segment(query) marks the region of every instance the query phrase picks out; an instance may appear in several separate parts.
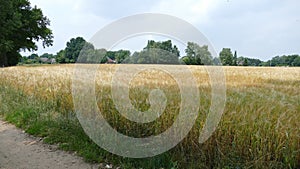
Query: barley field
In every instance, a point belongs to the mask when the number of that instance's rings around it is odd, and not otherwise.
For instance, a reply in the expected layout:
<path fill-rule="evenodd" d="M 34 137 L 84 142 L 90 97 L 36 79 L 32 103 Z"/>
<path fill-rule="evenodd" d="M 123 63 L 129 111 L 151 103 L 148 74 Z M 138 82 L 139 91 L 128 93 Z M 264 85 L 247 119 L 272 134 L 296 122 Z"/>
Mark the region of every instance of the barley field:
<path fill-rule="evenodd" d="M 158 156 L 145 159 L 129 159 L 116 156 L 109 153 L 95 145 L 84 133 L 76 118 L 74 111 L 72 92 L 72 81 L 75 65 L 51 65 L 47 66 L 20 66 L 0 69 L 0 116 L 31 134 L 45 137 L 44 141 L 53 144 L 59 144 L 61 148 L 70 151 L 75 151 L 89 162 L 110 162 L 122 168 L 300 168 L 300 67 L 223 67 L 226 80 L 226 102 L 223 115 L 219 124 L 212 136 L 205 143 L 198 143 L 199 132 L 203 127 L 211 102 L 211 87 L 209 75 L 205 66 L 188 66 L 196 81 L 200 96 L 200 106 L 196 122 L 186 138 L 168 152 Z M 150 123 L 141 124 L 133 122 L 120 115 L 114 104 L 111 94 L 112 90 L 110 85 L 118 68 L 122 66 L 128 69 L 136 65 L 100 65 L 94 78 L 97 104 L 109 124 L 119 132 L 132 137 L 145 137 L 158 134 L 168 129 L 173 123 L 177 116 L 180 109 L 180 88 L 170 74 L 156 70 L 143 71 L 135 75 L 129 85 L 129 97 L 133 106 L 142 111 L 146 111 L 150 106 L 148 98 L 149 92 L 153 89 L 158 88 L 164 91 L 167 100 L 166 107 L 162 115 L 156 120 Z M 123 71 L 120 75 L 126 77 L 127 72 Z"/>

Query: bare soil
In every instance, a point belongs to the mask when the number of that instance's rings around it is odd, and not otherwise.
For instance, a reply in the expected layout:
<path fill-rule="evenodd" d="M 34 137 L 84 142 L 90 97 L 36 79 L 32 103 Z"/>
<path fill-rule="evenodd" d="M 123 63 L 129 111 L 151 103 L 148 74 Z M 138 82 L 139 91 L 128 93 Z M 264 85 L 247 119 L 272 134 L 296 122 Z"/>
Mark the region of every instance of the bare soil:
<path fill-rule="evenodd" d="M 58 151 L 57 146 L 44 144 L 40 138 L 33 137 L 29 135 L 18 129 L 14 126 L 5 122 L 0 119 L 0 169 L 57 169 L 95 169 L 101 166 L 97 164 L 90 164 L 86 163 L 79 157 L 73 154 L 59 150 Z"/>

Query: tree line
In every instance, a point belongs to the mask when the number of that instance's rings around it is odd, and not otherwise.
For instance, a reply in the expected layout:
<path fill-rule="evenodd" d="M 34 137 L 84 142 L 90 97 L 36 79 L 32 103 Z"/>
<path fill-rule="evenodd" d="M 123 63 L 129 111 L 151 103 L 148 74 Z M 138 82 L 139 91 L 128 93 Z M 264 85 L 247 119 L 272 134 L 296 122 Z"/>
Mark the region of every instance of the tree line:
<path fill-rule="evenodd" d="M 218 57 L 213 58 L 206 44 L 202 46 L 193 42 L 188 42 L 185 50 L 185 54 L 181 55 L 176 45 L 173 45 L 171 40 L 157 42 L 153 40 L 149 40 L 147 44 L 141 51 L 137 51 L 132 53 L 128 50 L 109 51 L 106 49 L 97 49 L 91 44 L 87 42 L 81 37 L 73 38 L 66 44 L 66 48 L 54 54 L 45 53 L 39 57 L 36 53 L 26 57 L 20 55 L 20 51 L 36 51 L 38 48 L 36 42 L 41 41 L 44 47 L 53 46 L 53 34 L 51 29 L 49 29 L 50 21 L 45 15 L 44 17 L 42 10 L 35 6 L 31 7 L 29 0 L 0 0 L 0 67 L 13 66 L 17 64 L 52 63 L 73 63 L 77 62 L 82 63 L 125 63 L 148 64 L 176 64 L 199 65 L 217 65 L 240 66 L 300 66 L 300 59 L 299 55 L 289 55 L 277 56 L 266 62 L 256 59 L 240 56 L 239 58 L 236 50 L 233 54 L 230 48 L 223 48 Z M 82 53 L 81 57 L 78 56 Z"/>
<path fill-rule="evenodd" d="M 29 56 L 22 57 L 21 62 L 22 64 L 45 63 L 95 63 L 136 64 L 176 64 L 199 65 L 213 65 L 236 66 L 300 66 L 300 55 L 286 55 L 273 57 L 271 60 L 265 62 L 258 59 L 251 58 L 240 56 L 238 57 L 237 51 L 232 52 L 231 48 L 223 48 L 219 54 L 218 58 L 213 58 L 206 45 L 202 46 L 194 42 L 188 42 L 185 51 L 185 55 L 181 58 L 180 52 L 177 46 L 172 44 L 172 40 L 160 41 L 149 40 L 144 48 L 140 51 L 136 51 L 132 53 L 128 50 L 109 51 L 105 49 L 97 49 L 90 43 L 81 37 L 73 38 L 66 44 L 66 48 L 60 51 L 54 55 L 46 53 L 40 56 L 36 54 L 32 54 Z"/>
<path fill-rule="evenodd" d="M 265 62 L 258 59 L 253 58 L 243 57 L 244 56 L 237 57 L 237 51 L 234 52 L 234 55 L 230 48 L 223 48 L 219 55 L 219 58 L 222 64 L 222 65 L 233 66 L 300 66 L 300 57 L 298 54 L 288 55 L 276 56 L 272 58 L 272 59 Z"/>

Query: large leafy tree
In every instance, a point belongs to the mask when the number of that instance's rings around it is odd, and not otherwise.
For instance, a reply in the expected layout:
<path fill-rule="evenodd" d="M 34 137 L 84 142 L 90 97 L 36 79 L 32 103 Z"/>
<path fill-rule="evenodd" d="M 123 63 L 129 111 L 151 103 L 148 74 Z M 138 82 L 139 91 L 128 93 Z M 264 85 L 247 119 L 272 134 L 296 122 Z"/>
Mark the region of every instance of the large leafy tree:
<path fill-rule="evenodd" d="M 118 63 L 123 63 L 126 59 L 130 57 L 131 54 L 129 50 L 118 50 L 120 51 L 116 51 L 115 54 L 115 61 Z"/>
<path fill-rule="evenodd" d="M 230 48 L 223 48 L 219 55 L 221 62 L 223 65 L 227 65 L 229 66 L 233 65 L 233 55 Z"/>
<path fill-rule="evenodd" d="M 199 44 L 192 42 L 188 42 L 187 47 L 185 50 L 186 54 L 186 56 L 182 59 L 186 64 L 191 65 L 212 65 L 213 63 L 213 58 L 211 54 L 208 49 L 208 47 L 207 45 L 201 46 Z"/>
<path fill-rule="evenodd" d="M 81 37 L 76 37 L 78 38 L 72 38 L 68 43 L 67 41 L 67 45 L 65 49 L 65 57 L 66 63 L 70 63 L 81 62 L 87 62 L 87 60 L 90 55 L 94 55 L 93 53 L 95 49 L 93 45 L 85 40 L 85 39 Z M 84 55 L 82 59 L 79 61 L 78 62 L 78 58 L 81 52 L 83 52 Z"/>
<path fill-rule="evenodd" d="M 46 53 L 43 54 L 39 57 L 43 58 L 47 58 L 50 59 L 56 57 L 52 54 Z"/>
<path fill-rule="evenodd" d="M 52 31 L 48 27 L 50 23 L 49 19 L 43 15 L 42 10 L 36 7 L 31 7 L 29 0 L 0 0 L 0 64 L 2 66 L 9 66 L 16 65 L 21 57 L 19 53 L 22 50 L 26 50 L 33 51 L 38 49 L 36 41 L 42 41 L 43 47 L 47 47 L 53 45 L 53 38 Z"/>
<path fill-rule="evenodd" d="M 242 57 L 237 58 L 237 61 L 238 65 L 243 66 L 262 66 L 263 62 L 261 60 L 252 58 L 244 57 L 240 56 Z"/>
<path fill-rule="evenodd" d="M 76 37 L 78 38 L 72 38 L 68 43 L 67 41 L 67 46 L 65 50 L 65 55 L 67 62 L 74 63 L 76 62 L 78 58 L 81 51 L 85 45 L 86 44 L 86 40 L 85 39 L 81 37 Z"/>
<path fill-rule="evenodd" d="M 153 40 L 149 40 L 146 47 L 140 52 L 137 61 L 137 63 L 144 64 L 178 64 L 179 62 L 178 57 L 179 59 L 180 53 L 176 45 L 172 45 L 172 41 L 170 40 L 160 42 L 156 42 Z"/>
<path fill-rule="evenodd" d="M 300 56 L 298 55 L 294 60 L 292 63 L 292 66 L 300 66 Z"/>

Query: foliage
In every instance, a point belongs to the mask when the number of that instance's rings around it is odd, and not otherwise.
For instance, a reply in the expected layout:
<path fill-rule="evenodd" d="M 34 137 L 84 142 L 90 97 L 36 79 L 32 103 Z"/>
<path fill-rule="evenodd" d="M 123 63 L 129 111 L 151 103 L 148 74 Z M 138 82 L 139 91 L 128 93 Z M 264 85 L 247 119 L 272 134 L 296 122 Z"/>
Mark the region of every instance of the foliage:
<path fill-rule="evenodd" d="M 126 59 L 130 57 L 130 53 L 131 54 L 129 50 L 120 50 L 116 52 L 115 53 L 115 59 L 116 63 L 123 63 Z"/>
<path fill-rule="evenodd" d="M 265 65 L 274 66 L 300 66 L 300 56 L 295 54 L 294 55 L 290 55 L 276 56 L 274 57 L 265 64 Z"/>
<path fill-rule="evenodd" d="M 107 62 L 106 53 L 107 55 L 107 50 L 105 49 L 96 49 L 95 51 L 94 49 L 94 54 L 92 58 L 91 56 L 88 60 L 89 63 L 100 63 L 98 62 L 102 63 L 106 63 Z"/>
<path fill-rule="evenodd" d="M 116 62 L 117 63 L 123 63 L 130 57 L 131 53 L 129 50 L 120 50 L 116 51 L 107 51 L 107 54 L 106 52 L 105 57 L 103 61 L 102 62 L 102 63 L 106 63 L 108 60 L 109 59 L 110 59 Z"/>
<path fill-rule="evenodd" d="M 248 66 L 248 58 L 244 58 L 243 62 L 243 66 Z"/>
<path fill-rule="evenodd" d="M 21 65 L 24 64 L 51 64 L 56 63 L 56 56 L 52 54 L 46 53 L 45 53 L 40 56 L 37 54 L 34 53 L 28 56 L 25 56 L 21 57 L 19 64 Z"/>
<path fill-rule="evenodd" d="M 171 40 L 157 42 L 153 40 L 149 40 L 146 46 L 142 51 L 132 53 L 128 50 L 108 51 L 105 49 L 95 49 L 93 45 L 81 37 L 80 37 L 70 39 L 65 49 L 60 51 L 56 55 L 45 53 L 40 56 L 33 54 L 27 57 L 23 57 L 19 56 L 20 60 L 20 64 L 30 64 L 43 63 L 43 58 L 55 58 L 57 63 L 108 63 L 113 63 L 120 64 L 124 63 L 143 64 L 179 64 L 181 63 L 189 65 L 212 65 L 235 66 L 300 66 L 300 56 L 295 54 L 293 55 L 289 55 L 277 56 L 268 61 L 264 62 L 259 59 L 252 58 L 241 56 L 239 58 L 236 50 L 233 55 L 230 48 L 223 48 L 219 55 L 219 58 L 213 58 L 206 45 L 201 46 L 194 42 L 188 42 L 185 51 L 186 55 L 179 59 L 180 53 L 176 45 L 173 46 Z M 79 55 L 82 57 L 78 60 Z"/>
<path fill-rule="evenodd" d="M 0 38 L 0 66 L 9 66 L 16 65 L 21 58 L 19 51 L 22 50 L 37 50 L 37 46 L 35 41 L 42 41 L 43 47 L 52 46 L 53 40 L 52 31 L 48 27 L 50 23 L 49 19 L 43 15 L 42 10 L 36 7 L 31 8 L 29 0 L 9 0 L 11 1 L 4 0 L 0 0 Z"/>
<path fill-rule="evenodd" d="M 65 56 L 65 50 L 60 50 L 55 56 L 57 64 L 58 63 L 68 63 L 68 61 Z"/>
<path fill-rule="evenodd" d="M 219 55 L 222 65 L 227 66 L 232 66 L 233 64 L 233 55 L 230 48 L 223 48 Z"/>
<path fill-rule="evenodd" d="M 73 63 L 77 62 L 77 60 L 83 47 L 85 52 L 89 52 L 89 50 L 94 50 L 94 46 L 86 41 L 85 39 L 81 37 L 76 37 L 78 38 L 72 38 L 67 44 L 65 51 L 65 59 L 67 63 Z"/>
<path fill-rule="evenodd" d="M 188 42 L 187 44 L 187 48 L 185 49 L 186 55 L 186 56 L 182 58 L 182 60 L 185 64 L 190 65 L 212 65 L 213 63 L 213 59 L 210 52 L 209 53 L 208 47 L 207 45 L 201 46 L 199 46 L 199 44 L 192 42 Z"/>
<path fill-rule="evenodd" d="M 107 63 L 109 57 L 109 59 L 111 59 L 117 63 L 121 63 L 126 59 L 130 57 L 130 51 L 126 50 L 112 51 L 108 51 L 105 49 L 95 49 L 93 45 L 85 40 L 85 39 L 81 37 L 76 37 L 78 38 L 72 38 L 67 44 L 66 48 L 57 53 L 55 57 L 57 62 L 60 63 L 76 63 L 74 62 L 81 63 Z"/>
<path fill-rule="evenodd" d="M 232 66 L 237 66 L 237 57 L 238 59 L 237 55 L 237 51 L 234 52 L 234 53 Z"/>
<path fill-rule="evenodd" d="M 237 56 L 237 52 L 236 50 L 233 56 L 230 48 L 223 48 L 223 49 L 220 53 L 219 57 L 221 61 L 224 66 L 300 66 L 300 56 L 296 54 L 292 55 L 274 56 L 271 60 L 264 62 L 259 59 L 257 59 L 246 57 L 242 57 L 244 56 L 239 57 Z M 215 61 L 215 65 L 219 65 L 216 63 Z"/>
<path fill-rule="evenodd" d="M 262 66 L 263 61 L 262 61 L 258 59 L 249 58 L 241 56 L 241 58 L 240 56 L 237 60 L 238 65 L 241 66 Z"/>
<path fill-rule="evenodd" d="M 54 58 L 56 57 L 52 54 L 46 53 L 43 54 L 39 57 L 44 58 L 48 58 L 49 59 Z"/>
<path fill-rule="evenodd" d="M 298 55 L 294 60 L 292 63 L 292 66 L 300 66 L 300 56 Z"/>
<path fill-rule="evenodd" d="M 21 59 L 20 64 L 38 64 L 40 60 L 40 57 L 38 56 L 39 55 L 34 53 L 28 56 L 23 56 Z"/>
<path fill-rule="evenodd" d="M 178 64 L 179 62 L 178 57 L 179 59 L 180 53 L 176 45 L 173 46 L 171 40 L 169 40 L 161 42 L 156 42 L 153 40 L 149 40 L 146 46 L 143 50 L 139 52 L 135 52 L 126 62 L 140 64 Z"/>

